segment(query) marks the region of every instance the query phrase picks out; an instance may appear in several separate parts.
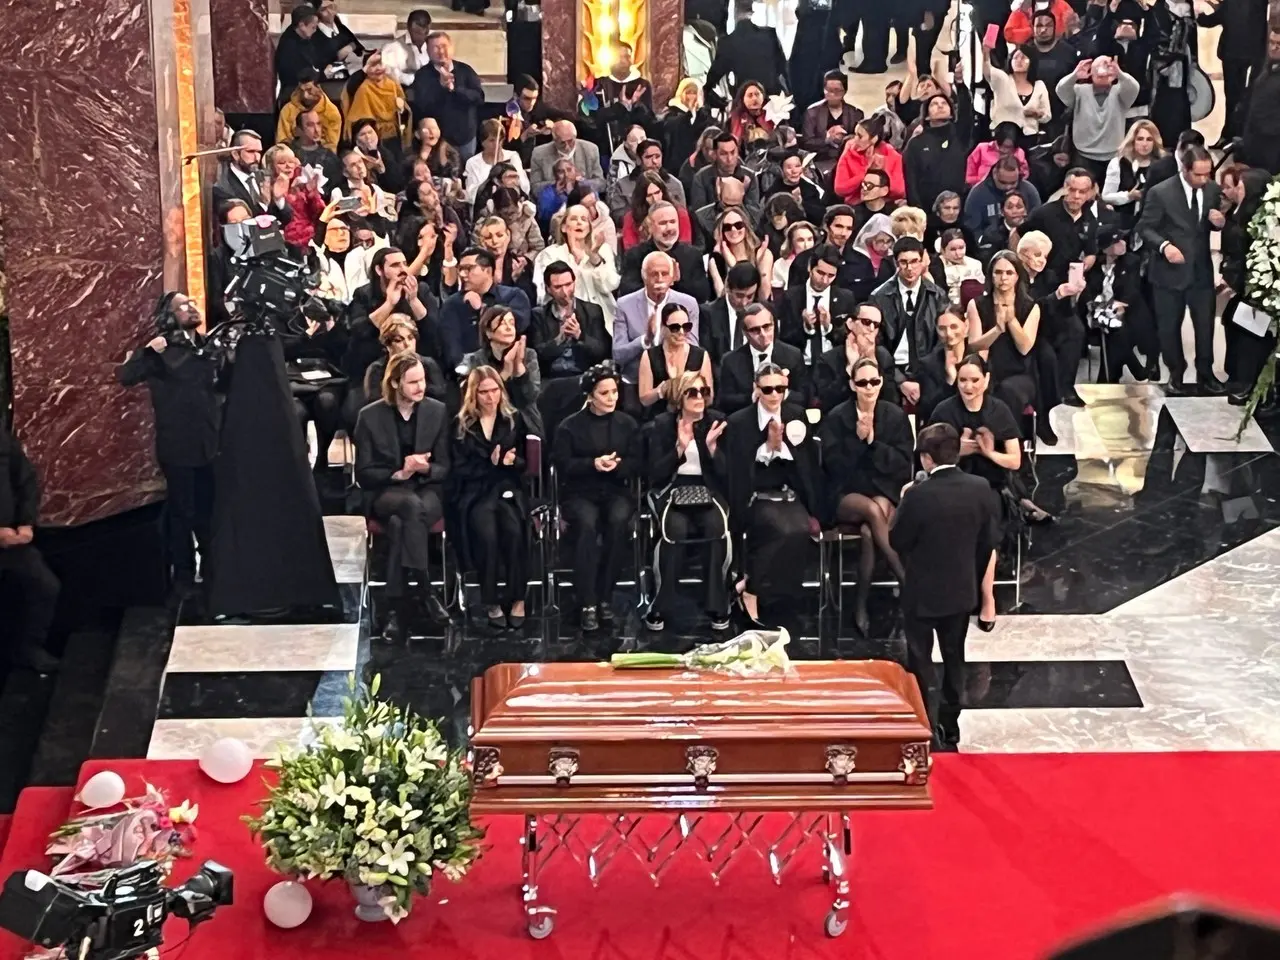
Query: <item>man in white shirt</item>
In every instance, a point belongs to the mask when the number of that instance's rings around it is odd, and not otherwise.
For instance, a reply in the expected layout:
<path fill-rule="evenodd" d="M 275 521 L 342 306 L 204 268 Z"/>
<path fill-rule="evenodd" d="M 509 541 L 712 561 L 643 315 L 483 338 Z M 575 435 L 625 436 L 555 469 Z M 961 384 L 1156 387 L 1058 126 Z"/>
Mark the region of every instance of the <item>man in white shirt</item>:
<path fill-rule="evenodd" d="M 246 204 L 254 215 L 271 214 L 282 224 L 291 221 L 292 210 L 284 200 L 290 185 L 283 175 L 267 182 L 260 167 L 263 150 L 262 141 L 258 134 L 250 130 L 241 130 L 233 134 L 231 142 L 232 151 L 228 160 L 223 163 L 213 186 L 213 198 L 215 210 L 229 200 L 239 200 Z"/>
<path fill-rule="evenodd" d="M 388 72 L 407 92 L 414 82 L 417 70 L 429 64 L 430 58 L 427 51 L 427 38 L 431 30 L 432 16 L 426 9 L 415 9 L 407 17 L 407 30 L 403 37 L 384 46 L 381 51 L 382 61 Z"/>
<path fill-rule="evenodd" d="M 800 349 L 776 339 L 776 324 L 773 316 L 763 304 L 753 303 L 745 308 L 741 320 L 745 338 L 743 345 L 726 354 L 716 378 L 717 408 L 728 415 L 751 404 L 756 372 L 768 364 L 775 364 L 787 373 L 789 380 L 789 395 L 792 402 L 805 406 L 808 398 L 808 374 Z"/>
<path fill-rule="evenodd" d="M 914 237 L 904 236 L 896 241 L 893 251 L 897 271 L 894 277 L 879 286 L 868 300 L 881 311 L 880 343 L 892 352 L 896 366 L 905 371 L 909 378 L 913 376 L 920 361 L 933 349 L 937 341 L 937 318 L 948 307 L 947 293 L 925 275 L 927 262 L 923 243 Z"/>

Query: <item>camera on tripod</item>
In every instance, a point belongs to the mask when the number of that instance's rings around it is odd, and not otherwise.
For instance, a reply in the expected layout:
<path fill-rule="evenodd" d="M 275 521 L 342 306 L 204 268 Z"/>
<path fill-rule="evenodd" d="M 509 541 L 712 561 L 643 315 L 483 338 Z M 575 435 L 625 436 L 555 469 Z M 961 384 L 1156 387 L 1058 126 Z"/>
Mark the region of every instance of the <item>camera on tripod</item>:
<path fill-rule="evenodd" d="M 115 872 L 99 891 L 80 890 L 32 869 L 11 875 L 0 894 L 0 927 L 46 949 L 65 947 L 67 956 L 79 960 L 131 960 L 162 944 L 163 922 L 171 915 L 185 919 L 192 928 L 211 918 L 218 907 L 233 903 L 233 875 L 229 869 L 213 861 L 206 861 L 196 874 L 177 887 L 164 887 L 161 866 L 153 861 L 141 861 Z"/>

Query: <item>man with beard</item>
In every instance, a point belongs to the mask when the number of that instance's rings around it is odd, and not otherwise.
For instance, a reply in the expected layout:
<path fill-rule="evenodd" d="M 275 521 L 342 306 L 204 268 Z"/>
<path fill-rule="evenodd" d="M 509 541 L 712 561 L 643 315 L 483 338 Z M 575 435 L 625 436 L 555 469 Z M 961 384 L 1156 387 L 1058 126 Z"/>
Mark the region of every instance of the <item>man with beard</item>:
<path fill-rule="evenodd" d="M 600 100 L 600 108 L 595 121 L 605 140 L 599 144 L 602 153 L 609 152 L 620 143 L 627 129 L 636 125 L 645 128 L 653 124 L 655 118 L 652 97 L 652 88 L 633 67 L 633 51 L 629 44 L 619 41 L 612 44 L 613 62 L 608 74 L 594 79 L 595 88 Z"/>
<path fill-rule="evenodd" d="M 1035 11 L 1032 23 L 1033 32 L 1032 41 L 1028 54 L 1035 77 L 1042 82 L 1049 91 L 1053 91 L 1060 80 L 1073 73 L 1080 58 L 1078 50 L 1060 38 L 1054 13 L 1046 6 Z M 1051 95 L 1052 120 L 1047 124 L 1042 124 L 1041 130 L 1046 139 L 1062 132 L 1067 108 L 1067 103 Z"/>
<path fill-rule="evenodd" d="M 221 166 L 213 187 L 213 201 L 216 209 L 231 199 L 244 202 L 254 216 L 265 213 L 272 215 L 283 225 L 292 219 L 292 209 L 285 200 L 290 185 L 285 177 L 265 178 L 261 166 L 263 150 L 261 137 L 253 130 L 241 130 L 232 135 L 230 156 Z"/>
<path fill-rule="evenodd" d="M 319 114 L 313 110 L 300 113 L 297 118 L 296 137 L 288 144 L 301 164 L 318 168 L 325 177 L 322 193 L 327 193 L 343 176 L 342 167 L 335 153 L 321 141 L 323 128 Z"/>
<path fill-rule="evenodd" d="M 651 239 L 627 250 L 622 259 L 619 297 L 637 291 L 643 286 L 642 267 L 647 257 L 655 251 L 666 253 L 675 264 L 675 277 L 671 288 L 701 303 L 711 299 L 711 286 L 703 260 L 703 253 L 698 247 L 679 241 L 679 222 L 678 213 L 674 205 L 664 200 L 652 205 L 646 221 Z"/>
<path fill-rule="evenodd" d="M 717 180 L 731 177 L 742 181 L 744 189 L 744 205 L 752 222 L 757 222 L 761 211 L 761 197 L 757 178 L 741 163 L 738 143 L 731 133 L 723 132 L 714 137 L 714 161 L 701 169 L 694 175 L 688 204 L 689 210 L 696 210 L 714 202 L 717 197 Z"/>
<path fill-rule="evenodd" d="M 629 207 L 636 186 L 645 172 L 651 172 L 661 178 L 668 191 L 672 201 L 679 206 L 685 206 L 685 196 L 683 186 L 678 179 L 663 169 L 663 147 L 657 140 L 643 139 L 636 148 L 637 165 L 630 173 L 619 177 L 609 186 L 607 198 L 610 212 L 617 220 L 621 220 Z"/>
<path fill-rule="evenodd" d="M 286 143 L 291 139 L 298 125 L 300 114 L 313 111 L 320 115 L 322 129 L 321 142 L 329 151 L 336 151 L 342 131 L 342 114 L 327 96 L 320 85 L 321 75 L 316 69 L 307 69 L 300 75 L 298 85 L 286 103 L 281 107 L 276 128 L 276 143 Z"/>
<path fill-rule="evenodd" d="M 999 158 L 984 179 L 972 188 L 965 200 L 963 216 L 963 226 L 976 237 L 981 237 L 984 232 L 1001 218 L 1005 199 L 1011 194 L 1017 194 L 1022 198 L 1024 214 L 1038 207 L 1042 201 L 1033 183 L 1022 177 L 1017 158 L 1010 156 Z"/>

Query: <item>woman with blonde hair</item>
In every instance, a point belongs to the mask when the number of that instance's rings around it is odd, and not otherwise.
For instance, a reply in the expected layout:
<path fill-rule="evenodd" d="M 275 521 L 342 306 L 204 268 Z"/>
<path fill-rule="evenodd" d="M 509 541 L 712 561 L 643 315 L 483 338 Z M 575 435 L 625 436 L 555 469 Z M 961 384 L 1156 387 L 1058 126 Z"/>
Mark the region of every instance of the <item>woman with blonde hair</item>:
<path fill-rule="evenodd" d="M 475 570 L 479 574 L 481 597 L 489 626 L 495 630 L 518 629 L 524 624 L 528 550 L 528 509 L 522 482 L 526 466 L 525 451 L 528 432 L 522 415 L 511 405 L 502 373 L 490 366 L 478 366 L 466 374 L 452 455 L 453 459 L 450 512 L 456 512 L 459 554 L 465 569 Z"/>
<path fill-rule="evenodd" d="M 891 226 L 895 240 L 905 236 L 912 236 L 924 242 L 928 227 L 928 216 L 922 208 L 905 205 L 896 208 L 890 216 Z"/>
<path fill-rule="evenodd" d="M 1141 247 L 1141 239 L 1133 229 L 1140 214 L 1152 164 L 1166 154 L 1159 129 L 1151 120 L 1139 119 L 1129 129 L 1116 156 L 1108 162 L 1100 198 L 1115 209 L 1119 223 L 1129 238 L 1130 249 L 1136 250 Z"/>
<path fill-rule="evenodd" d="M 724 282 L 730 268 L 737 262 L 746 261 L 754 264 L 762 277 L 772 277 L 774 258 L 767 245 L 757 235 L 752 228 L 744 208 L 739 206 L 733 206 L 725 209 L 716 220 L 713 232 L 714 243 L 710 256 L 709 273 L 716 297 L 724 296 Z"/>
<path fill-rule="evenodd" d="M 315 185 L 307 175 L 290 147 L 284 144 L 276 144 L 266 151 L 263 158 L 263 165 L 270 178 L 283 177 L 290 184 L 284 199 L 294 215 L 282 226 L 282 233 L 286 242 L 293 246 L 305 249 L 313 242 L 327 205 Z"/>
<path fill-rule="evenodd" d="M 601 307 L 607 327 L 611 326 L 616 307 L 614 292 L 621 282 L 612 248 L 601 242 L 592 230 L 589 213 L 583 205 L 575 205 L 566 209 L 560 224 L 561 241 L 545 247 L 533 261 L 533 279 L 539 304 L 545 300 L 544 270 L 551 262 L 560 261 L 568 263 L 577 277 L 576 297 Z"/>

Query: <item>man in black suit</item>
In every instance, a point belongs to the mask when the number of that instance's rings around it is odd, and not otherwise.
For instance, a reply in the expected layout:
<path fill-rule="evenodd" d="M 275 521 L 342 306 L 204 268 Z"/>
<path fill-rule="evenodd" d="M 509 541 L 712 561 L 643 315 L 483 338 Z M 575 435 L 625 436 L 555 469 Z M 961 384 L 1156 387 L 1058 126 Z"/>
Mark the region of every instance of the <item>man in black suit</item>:
<path fill-rule="evenodd" d="M 409 273 L 404 253 L 396 247 L 384 247 L 375 252 L 370 262 L 370 283 L 357 287 L 346 310 L 350 336 L 342 365 L 343 371 L 353 383 L 362 382 L 368 367 L 383 355 L 384 350 L 379 341 L 379 330 L 392 314 L 408 315 L 418 327 L 417 351 L 439 361 L 444 359 L 435 320 L 439 307 L 428 288 Z"/>
<path fill-rule="evenodd" d="M 248 205 L 253 215 L 271 214 L 283 225 L 292 219 L 292 210 L 285 200 L 290 185 L 283 175 L 268 183 L 264 180 L 261 165 L 263 147 L 261 138 L 253 130 L 240 130 L 233 134 L 230 145 L 233 149 L 228 160 L 222 164 L 212 189 L 215 210 L 229 200 L 239 200 Z"/>
<path fill-rule="evenodd" d="M 970 616 L 978 604 L 978 580 L 991 554 L 996 502 L 989 482 L 959 469 L 960 436 L 952 425 L 943 423 L 926 426 L 918 435 L 917 452 L 929 479 L 913 484 L 904 492 L 890 531 L 890 543 L 902 560 L 906 574 L 902 586 L 902 607 L 907 648 L 907 669 L 917 677 L 938 749 L 954 749 L 960 738 L 959 722 L 965 667 L 965 641 Z M 936 632 L 942 656 L 941 701 L 934 688 L 933 639 Z"/>
<path fill-rule="evenodd" d="M 677 268 L 676 278 L 672 288 L 691 297 L 700 304 L 711 300 L 712 290 L 703 260 L 703 250 L 679 240 L 679 221 L 676 206 L 666 201 L 659 201 L 651 206 L 646 221 L 651 239 L 627 250 L 622 259 L 620 284 L 617 295 L 621 297 L 643 288 L 642 267 L 645 257 L 655 251 L 665 252 L 673 259 Z"/>
<path fill-rule="evenodd" d="M 746 341 L 743 326 L 745 310 L 758 299 L 761 278 L 757 268 L 752 262 L 740 261 L 730 268 L 725 279 L 726 293 L 724 297 L 700 306 L 700 342 L 710 355 L 713 366 L 718 366 L 729 352 L 742 346 Z"/>
<path fill-rule="evenodd" d="M 167 554 L 175 586 L 182 591 L 194 583 L 196 571 L 193 535 L 203 557 L 210 556 L 213 498 L 213 461 L 217 451 L 220 417 L 215 385 L 219 365 L 213 356 L 202 350 L 203 340 L 198 331 L 201 320 L 199 312 L 183 293 L 169 293 L 162 297 L 154 314 L 158 335 L 129 355 L 117 369 L 117 378 L 124 387 L 146 382 L 154 413 L 156 458 L 166 481 L 165 523 Z"/>
<path fill-rule="evenodd" d="M 18 440 L 6 426 L 0 426 L 0 580 L 17 584 L 17 594 L 24 606 L 21 631 L 15 630 L 6 611 L 4 636 L 8 638 L 0 649 L 14 666 L 29 668 L 43 674 L 55 672 L 59 662 L 43 649 L 54 616 L 60 583 L 48 567 L 33 542 L 40 501 L 39 483 L 35 467 L 25 455 Z"/>
<path fill-rule="evenodd" d="M 789 388 L 787 401 L 804 407 L 808 404 L 810 378 L 799 349 L 776 339 L 776 324 L 773 316 L 763 304 L 753 303 L 745 308 L 741 322 L 744 331 L 745 343 L 725 355 L 716 378 L 716 407 L 727 415 L 749 406 L 752 402 L 756 370 L 767 363 L 774 363 L 788 373 Z"/>
<path fill-rule="evenodd" d="M 932 351 L 937 341 L 937 319 L 946 309 L 949 303 L 948 295 L 926 275 L 924 244 L 910 235 L 897 239 L 893 249 L 896 274 L 873 292 L 868 301 L 880 309 L 881 316 L 880 341 L 890 352 L 898 369 L 903 370 L 907 379 L 917 385 L 910 393 L 904 388 L 904 398 L 913 403 L 919 400 L 916 376 L 920 361 Z"/>
<path fill-rule="evenodd" d="M 558 423 L 580 406 L 583 399 L 578 382 L 582 373 L 612 356 L 612 338 L 604 322 L 602 310 L 599 306 L 576 298 L 576 276 L 568 263 L 558 259 L 545 266 L 543 277 L 548 299 L 546 303 L 534 309 L 529 334 L 529 345 L 537 352 L 541 383 L 538 405 L 543 415 L 545 435 L 549 442 Z"/>
<path fill-rule="evenodd" d="M 809 263 L 807 280 L 788 289 L 784 297 L 784 321 L 781 336 L 783 340 L 801 349 L 804 363 L 808 367 L 815 365 L 826 350 L 842 341 L 845 333 L 844 319 L 854 313 L 856 305 L 851 294 L 835 285 L 843 258 L 841 253 L 834 245 L 824 244 L 814 248 Z"/>
<path fill-rule="evenodd" d="M 1193 323 L 1197 380 L 1203 392 L 1221 394 L 1226 389 L 1213 373 L 1213 321 L 1215 302 L 1214 275 L 1209 243 L 1209 231 L 1222 228 L 1226 217 L 1220 209 L 1221 191 L 1212 178 L 1213 159 L 1204 147 L 1189 146 L 1180 154 L 1180 175 L 1148 189 L 1136 229 L 1150 255 L 1148 270 L 1162 354 L 1170 372 L 1169 394 L 1181 393 L 1186 364 L 1181 335 L 1183 317 L 1189 309 Z"/>

